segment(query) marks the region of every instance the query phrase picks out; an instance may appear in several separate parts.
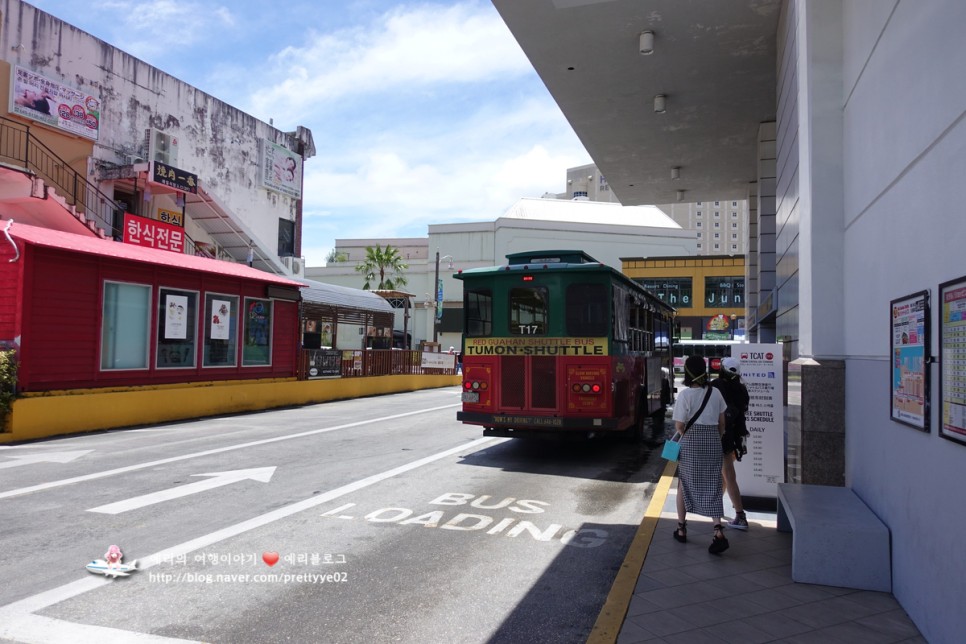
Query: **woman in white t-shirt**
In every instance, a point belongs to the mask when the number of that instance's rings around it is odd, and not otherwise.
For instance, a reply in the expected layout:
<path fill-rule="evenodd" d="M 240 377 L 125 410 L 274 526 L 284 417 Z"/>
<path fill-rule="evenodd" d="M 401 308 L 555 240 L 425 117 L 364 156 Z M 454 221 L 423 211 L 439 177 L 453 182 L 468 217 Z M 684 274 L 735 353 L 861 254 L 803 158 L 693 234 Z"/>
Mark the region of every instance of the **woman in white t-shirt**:
<path fill-rule="evenodd" d="M 679 523 L 673 538 L 682 543 L 687 542 L 686 512 L 690 512 L 712 518 L 715 524 L 713 540 L 708 549 L 713 554 L 719 554 L 729 547 L 728 539 L 724 536 L 721 523 L 723 512 L 721 471 L 722 467 L 722 450 L 721 437 L 725 430 L 725 411 L 727 406 L 721 393 L 715 388 L 709 386 L 705 359 L 699 356 L 691 356 L 686 359 L 684 382 L 687 388 L 677 394 L 673 414 L 676 431 L 682 435 L 678 471 L 677 511 Z M 691 425 L 687 426 L 703 404 L 704 408 Z"/>

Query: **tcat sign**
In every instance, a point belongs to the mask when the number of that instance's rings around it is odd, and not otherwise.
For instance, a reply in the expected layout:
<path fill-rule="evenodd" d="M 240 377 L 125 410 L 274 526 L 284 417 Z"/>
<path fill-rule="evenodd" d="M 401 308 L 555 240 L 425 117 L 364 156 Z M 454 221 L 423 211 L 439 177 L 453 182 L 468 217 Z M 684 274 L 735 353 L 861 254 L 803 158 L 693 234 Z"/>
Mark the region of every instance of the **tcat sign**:
<path fill-rule="evenodd" d="M 742 352 L 740 355 L 740 360 L 744 361 L 749 360 L 765 360 L 772 361 L 775 355 L 771 352 Z"/>

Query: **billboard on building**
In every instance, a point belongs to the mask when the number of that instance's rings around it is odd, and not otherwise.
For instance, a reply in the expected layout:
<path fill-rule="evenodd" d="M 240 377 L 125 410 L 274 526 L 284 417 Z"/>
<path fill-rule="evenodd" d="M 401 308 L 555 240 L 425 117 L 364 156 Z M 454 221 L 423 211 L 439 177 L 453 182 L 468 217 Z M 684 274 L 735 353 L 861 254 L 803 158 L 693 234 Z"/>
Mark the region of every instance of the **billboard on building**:
<path fill-rule="evenodd" d="M 9 107 L 11 112 L 62 130 L 94 140 L 98 140 L 100 112 L 100 98 L 80 91 L 17 65 Z"/>
<path fill-rule="evenodd" d="M 260 165 L 261 183 L 263 187 L 297 199 L 301 199 L 302 185 L 302 160 L 300 156 L 284 147 L 264 139 L 260 139 Z"/>

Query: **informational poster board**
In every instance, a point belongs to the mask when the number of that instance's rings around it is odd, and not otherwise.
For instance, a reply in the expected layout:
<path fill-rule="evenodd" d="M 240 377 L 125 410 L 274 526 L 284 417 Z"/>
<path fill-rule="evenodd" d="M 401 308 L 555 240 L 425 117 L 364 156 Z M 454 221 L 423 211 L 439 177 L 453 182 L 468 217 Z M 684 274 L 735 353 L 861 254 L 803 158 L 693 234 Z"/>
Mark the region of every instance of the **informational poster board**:
<path fill-rule="evenodd" d="M 784 404 L 782 350 L 781 344 L 741 344 L 732 346 L 732 357 L 738 358 L 741 364 L 741 380 L 748 389 L 750 400 L 746 423 L 750 434 L 747 441 L 748 453 L 735 466 L 738 482 L 742 495 L 766 498 L 777 498 L 777 483 L 785 482 L 784 465 Z"/>
<path fill-rule="evenodd" d="M 229 340 L 231 329 L 231 301 L 214 299 L 211 301 L 210 322 L 210 338 L 216 340 Z"/>
<path fill-rule="evenodd" d="M 164 339 L 186 339 L 187 335 L 188 298 L 186 296 L 174 295 L 167 295 L 166 298 L 164 332 Z"/>
<path fill-rule="evenodd" d="M 966 276 L 940 285 L 939 290 L 939 298 L 941 306 L 939 339 L 940 345 L 940 392 L 941 420 L 939 426 L 940 436 L 966 445 Z"/>
<path fill-rule="evenodd" d="M 455 362 L 456 356 L 453 354 L 441 353 L 421 352 L 421 368 L 444 369 L 455 369 Z"/>
<path fill-rule="evenodd" d="M 930 431 L 929 416 L 929 330 L 930 326 L 929 309 L 929 291 L 923 291 L 892 301 L 890 305 L 890 325 L 891 347 L 890 391 L 891 419 L 926 432 Z"/>

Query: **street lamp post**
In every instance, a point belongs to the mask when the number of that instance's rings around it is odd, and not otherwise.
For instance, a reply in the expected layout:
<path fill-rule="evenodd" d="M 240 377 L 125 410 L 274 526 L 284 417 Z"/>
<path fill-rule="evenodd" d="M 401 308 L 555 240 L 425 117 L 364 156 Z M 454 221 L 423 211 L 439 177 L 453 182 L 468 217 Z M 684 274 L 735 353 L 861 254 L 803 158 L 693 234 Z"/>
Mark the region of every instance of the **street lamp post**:
<path fill-rule="evenodd" d="M 433 290 L 434 296 L 433 300 L 435 304 L 433 310 L 433 342 L 436 343 L 438 336 L 438 307 L 440 306 L 439 297 L 439 272 L 440 254 L 437 249 L 435 256 L 435 275 L 433 285 Z"/>
<path fill-rule="evenodd" d="M 435 307 L 433 313 L 433 341 L 435 344 L 438 340 L 438 334 L 439 318 L 441 317 L 442 297 L 442 293 L 439 284 L 439 270 L 441 257 L 437 249 L 435 256 L 435 271 L 433 287 Z M 449 267 L 452 268 L 453 257 L 450 255 L 445 255 L 442 259 L 448 258 L 450 263 Z"/>

